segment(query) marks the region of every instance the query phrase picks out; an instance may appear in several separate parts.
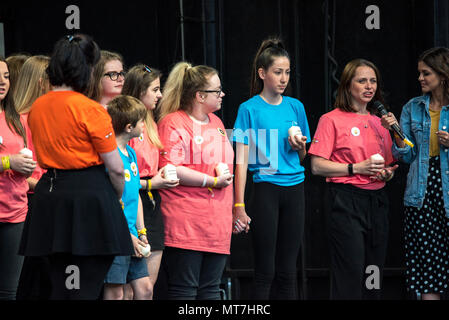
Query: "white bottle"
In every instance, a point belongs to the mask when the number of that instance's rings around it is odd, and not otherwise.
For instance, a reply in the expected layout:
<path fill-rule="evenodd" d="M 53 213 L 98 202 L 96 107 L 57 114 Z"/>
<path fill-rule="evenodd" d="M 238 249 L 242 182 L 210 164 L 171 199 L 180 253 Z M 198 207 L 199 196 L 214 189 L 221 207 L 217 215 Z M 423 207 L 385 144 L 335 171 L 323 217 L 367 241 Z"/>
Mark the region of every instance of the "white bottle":
<path fill-rule="evenodd" d="M 230 174 L 230 171 L 228 165 L 224 163 L 219 163 L 215 169 L 216 173 L 218 177 L 223 175 Z"/>
<path fill-rule="evenodd" d="M 176 168 L 175 166 L 171 164 L 167 164 L 164 168 L 163 172 L 164 174 L 164 178 L 171 181 L 175 181 L 179 179 L 178 178 Z"/>
<path fill-rule="evenodd" d="M 33 153 L 30 149 L 26 148 L 23 149 L 19 151 L 21 152 L 18 153 L 25 155 L 30 156 L 28 157 L 33 157 Z"/>

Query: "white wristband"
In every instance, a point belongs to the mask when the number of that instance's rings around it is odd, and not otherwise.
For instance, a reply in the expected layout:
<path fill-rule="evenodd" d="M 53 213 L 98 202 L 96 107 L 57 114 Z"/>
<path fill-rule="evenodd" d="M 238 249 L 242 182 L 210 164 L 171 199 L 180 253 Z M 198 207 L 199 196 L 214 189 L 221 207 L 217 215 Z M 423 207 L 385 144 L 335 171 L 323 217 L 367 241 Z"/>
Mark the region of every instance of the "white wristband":
<path fill-rule="evenodd" d="M 208 175 L 204 174 L 204 178 L 202 186 L 201 185 L 202 188 L 206 187 L 207 181 L 207 176 Z"/>

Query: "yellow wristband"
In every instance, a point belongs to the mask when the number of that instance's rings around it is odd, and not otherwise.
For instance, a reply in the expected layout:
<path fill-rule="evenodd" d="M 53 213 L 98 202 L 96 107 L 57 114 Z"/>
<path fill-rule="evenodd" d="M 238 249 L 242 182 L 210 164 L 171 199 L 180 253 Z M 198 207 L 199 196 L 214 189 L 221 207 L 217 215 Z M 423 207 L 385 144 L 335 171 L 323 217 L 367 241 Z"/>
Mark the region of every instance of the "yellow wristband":
<path fill-rule="evenodd" d="M 216 177 L 214 177 L 214 183 L 212 187 L 213 188 L 215 188 L 218 183 L 218 178 Z"/>
<path fill-rule="evenodd" d="M 147 235 L 147 230 L 148 229 L 144 228 L 140 230 L 138 230 L 138 235 L 139 237 L 143 235 L 147 236 L 145 235 Z"/>
<path fill-rule="evenodd" d="M 147 182 L 147 191 L 150 191 L 152 188 L 152 184 L 151 179 L 148 179 Z"/>
<path fill-rule="evenodd" d="M 238 208 L 236 207 L 245 207 L 245 204 L 243 203 L 235 203 L 234 206 L 234 207 Z"/>
<path fill-rule="evenodd" d="M 3 171 L 9 170 L 10 168 L 10 158 L 9 156 L 5 156 L 1 158 L 2 161 Z"/>

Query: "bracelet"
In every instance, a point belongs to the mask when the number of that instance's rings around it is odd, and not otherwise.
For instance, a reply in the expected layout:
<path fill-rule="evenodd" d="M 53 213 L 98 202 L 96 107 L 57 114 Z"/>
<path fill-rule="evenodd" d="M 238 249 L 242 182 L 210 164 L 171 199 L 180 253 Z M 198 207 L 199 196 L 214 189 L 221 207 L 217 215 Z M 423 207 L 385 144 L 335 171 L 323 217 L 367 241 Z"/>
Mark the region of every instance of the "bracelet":
<path fill-rule="evenodd" d="M 205 173 L 204 176 L 203 183 L 201 187 L 203 188 L 206 187 L 207 181 L 207 177 L 208 177 Z"/>
<path fill-rule="evenodd" d="M 351 163 L 349 164 L 348 165 L 348 172 L 350 176 L 353 176 L 354 175 L 353 168 L 353 164 Z"/>
<path fill-rule="evenodd" d="M 152 188 L 152 184 L 151 179 L 148 179 L 147 182 L 147 191 L 150 191 Z"/>
<path fill-rule="evenodd" d="M 9 170 L 10 168 L 10 158 L 9 156 L 5 156 L 1 158 L 2 161 L 3 171 Z"/>
<path fill-rule="evenodd" d="M 143 235 L 147 236 L 145 235 L 147 235 L 147 230 L 148 229 L 144 228 L 140 230 L 138 230 L 138 235 L 139 237 Z"/>
<path fill-rule="evenodd" d="M 215 188 L 218 183 L 218 178 L 216 177 L 214 177 L 214 183 L 212 187 L 213 188 Z"/>
<path fill-rule="evenodd" d="M 235 208 L 240 207 L 245 207 L 245 204 L 243 203 L 235 203 L 234 206 Z"/>

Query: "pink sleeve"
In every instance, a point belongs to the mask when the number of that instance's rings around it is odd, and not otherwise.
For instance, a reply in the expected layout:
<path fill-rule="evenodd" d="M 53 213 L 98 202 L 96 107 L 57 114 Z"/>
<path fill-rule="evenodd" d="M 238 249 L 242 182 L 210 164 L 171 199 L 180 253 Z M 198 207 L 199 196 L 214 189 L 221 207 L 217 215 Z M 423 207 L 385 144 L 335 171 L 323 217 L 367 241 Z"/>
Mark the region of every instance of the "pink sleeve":
<path fill-rule="evenodd" d="M 33 153 L 33 160 L 37 162 L 37 158 L 32 138 L 32 134 L 28 124 L 28 114 L 21 115 L 22 119 L 22 123 L 24 126 L 26 132 L 27 140 L 27 148 L 31 150 Z M 40 167 L 38 163 L 35 169 L 30 177 L 39 180 L 45 172 L 45 170 Z"/>
<path fill-rule="evenodd" d="M 330 118 L 326 116 L 322 116 L 318 124 L 312 144 L 308 152 L 313 155 L 321 157 L 329 160 L 333 152 L 336 139 L 335 127 L 333 122 Z"/>

